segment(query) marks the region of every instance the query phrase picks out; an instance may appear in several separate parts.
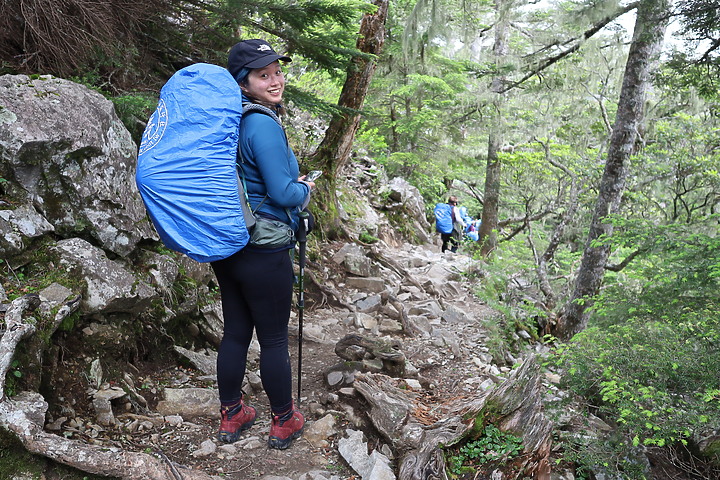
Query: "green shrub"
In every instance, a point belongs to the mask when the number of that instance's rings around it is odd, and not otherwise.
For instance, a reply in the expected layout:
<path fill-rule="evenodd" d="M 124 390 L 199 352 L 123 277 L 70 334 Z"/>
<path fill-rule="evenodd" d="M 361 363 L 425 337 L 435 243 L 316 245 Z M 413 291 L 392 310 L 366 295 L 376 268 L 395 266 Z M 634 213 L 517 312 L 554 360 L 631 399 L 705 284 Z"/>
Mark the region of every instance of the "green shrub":
<path fill-rule="evenodd" d="M 120 119 L 131 134 L 135 143 L 139 146 L 147 120 L 157 106 L 158 99 L 156 94 L 136 93 L 124 95 L 111 98 Z"/>
<path fill-rule="evenodd" d="M 523 451 L 522 439 L 509 433 L 500 430 L 492 424 L 488 424 L 485 428 L 481 437 L 450 450 L 446 455 L 449 472 L 453 475 L 457 476 L 465 473 L 478 471 L 478 466 L 488 465 L 500 466 L 519 455 Z"/>
<path fill-rule="evenodd" d="M 695 232 L 697 225 L 652 226 L 622 222 L 625 230 L 613 239 L 615 248 L 642 247 L 645 254 L 610 282 L 596 304 L 590 327 L 558 350 L 557 362 L 563 369 L 565 386 L 599 408 L 600 415 L 617 426 L 617 433 L 625 437 L 620 440 L 634 446 L 665 446 L 688 443 L 694 433 L 720 428 L 720 386 L 717 373 L 720 369 L 720 254 L 720 238 Z"/>
<path fill-rule="evenodd" d="M 379 240 L 378 238 L 374 236 L 367 232 L 361 232 L 358 237 L 359 241 L 365 244 L 373 244 L 378 242 Z"/>
<path fill-rule="evenodd" d="M 621 325 L 610 326 L 605 330 L 593 327 L 579 334 L 561 352 L 560 363 L 565 369 L 564 381 L 571 390 L 599 404 L 601 412 L 618 424 L 619 428 L 631 438 L 633 444 L 664 446 L 676 442 L 685 442 L 692 432 L 712 425 L 720 426 L 720 396 L 715 393 L 718 389 L 717 374 L 720 368 L 720 349 L 717 342 L 719 310 L 715 310 L 713 320 L 690 313 L 679 324 L 673 325 L 650 319 L 633 319 Z"/>

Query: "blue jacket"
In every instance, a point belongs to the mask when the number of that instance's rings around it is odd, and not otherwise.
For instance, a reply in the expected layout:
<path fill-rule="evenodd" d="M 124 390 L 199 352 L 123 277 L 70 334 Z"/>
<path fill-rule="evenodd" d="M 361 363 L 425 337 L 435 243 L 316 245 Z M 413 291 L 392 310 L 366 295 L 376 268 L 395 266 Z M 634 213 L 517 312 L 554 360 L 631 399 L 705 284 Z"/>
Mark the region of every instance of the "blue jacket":
<path fill-rule="evenodd" d="M 303 206 L 311 193 L 308 185 L 298 181 L 299 167 L 296 157 L 289 145 L 283 128 L 268 115 L 258 112 L 250 112 L 243 116 L 240 128 L 239 148 L 242 156 L 242 166 L 249 202 L 254 211 L 262 201 L 262 204 L 256 213 L 267 215 L 291 224 L 297 230 L 299 207 Z M 288 220 L 287 208 L 291 213 L 292 221 Z"/>

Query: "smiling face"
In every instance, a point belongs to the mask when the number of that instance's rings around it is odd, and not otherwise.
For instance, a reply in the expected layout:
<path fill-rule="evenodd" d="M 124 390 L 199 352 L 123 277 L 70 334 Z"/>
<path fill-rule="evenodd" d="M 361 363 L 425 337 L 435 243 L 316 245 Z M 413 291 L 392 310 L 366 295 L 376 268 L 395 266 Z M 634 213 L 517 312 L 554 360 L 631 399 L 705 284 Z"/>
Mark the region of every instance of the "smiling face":
<path fill-rule="evenodd" d="M 245 83 L 241 85 L 242 90 L 250 97 L 259 103 L 271 107 L 281 103 L 285 85 L 285 78 L 279 62 L 276 61 L 263 68 L 252 69 L 249 74 Z"/>

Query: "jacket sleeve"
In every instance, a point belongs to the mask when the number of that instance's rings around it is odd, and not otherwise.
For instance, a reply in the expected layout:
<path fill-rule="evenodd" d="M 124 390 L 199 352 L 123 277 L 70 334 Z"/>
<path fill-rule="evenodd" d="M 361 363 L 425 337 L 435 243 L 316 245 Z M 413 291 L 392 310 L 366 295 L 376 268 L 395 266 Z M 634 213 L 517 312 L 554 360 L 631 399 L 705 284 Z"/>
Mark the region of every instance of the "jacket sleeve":
<path fill-rule="evenodd" d="M 302 206 L 310 195 L 310 189 L 308 185 L 298 181 L 299 169 L 297 159 L 288 144 L 283 129 L 271 117 L 255 112 L 242 121 L 248 121 L 248 143 L 263 181 L 266 187 L 268 196 L 272 203 L 283 208 Z"/>

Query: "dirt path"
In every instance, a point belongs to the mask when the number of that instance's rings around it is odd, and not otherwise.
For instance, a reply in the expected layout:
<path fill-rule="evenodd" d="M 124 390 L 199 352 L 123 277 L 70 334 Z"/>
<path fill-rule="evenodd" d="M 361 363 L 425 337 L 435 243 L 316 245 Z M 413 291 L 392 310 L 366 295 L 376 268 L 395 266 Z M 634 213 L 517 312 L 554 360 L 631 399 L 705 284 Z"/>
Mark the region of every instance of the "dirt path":
<path fill-rule="evenodd" d="M 170 462 L 226 479 L 254 479 L 279 477 L 294 480 L 348 479 L 359 478 L 338 452 L 338 441 L 347 436 L 347 429 L 363 430 L 369 450 L 380 450 L 392 456 L 392 452 L 372 425 L 365 400 L 350 387 L 338 389 L 327 386 L 323 372 L 342 361 L 335 353 L 335 344 L 347 334 L 354 333 L 373 338 L 397 340 L 407 360 L 415 369 L 407 375 L 420 380 L 424 409 L 416 413 L 428 424 L 442 417 L 443 405 L 451 400 L 474 395 L 499 367 L 491 366 L 483 320 L 493 315 L 492 311 L 470 293 L 467 282 L 458 272 L 470 263 L 467 257 L 438 254 L 432 247 L 405 246 L 384 252 L 412 276 L 414 282 L 406 282 L 394 272 L 376 265 L 378 273 L 389 285 L 402 285 L 396 292 L 407 310 L 420 309 L 414 316 L 427 322 L 425 333 L 412 337 L 400 332 L 394 333 L 358 326 L 357 314 L 342 308 L 335 308 L 321 292 L 308 289 L 303 325 L 302 394 L 299 406 L 307 420 L 307 433 L 286 451 L 271 450 L 266 445 L 270 422 L 267 399 L 260 387 L 246 389 L 248 401 L 258 410 L 258 418 L 254 426 L 232 445 L 221 445 L 215 438 L 219 420 L 216 414 L 156 425 L 147 422 L 129 431 L 121 411 L 114 414 L 121 420 L 116 427 L 100 428 L 95 425 L 94 412 L 80 400 L 75 404 L 72 422 L 64 423 L 62 433 L 88 442 L 158 455 Z M 216 388 L 214 382 L 188 366 L 154 364 L 141 367 L 141 371 L 133 372 L 141 392 L 148 400 L 147 417 L 151 417 L 164 388 Z M 369 293 L 347 287 L 344 270 L 331 262 L 330 255 L 339 249 L 341 245 L 335 245 L 326 252 L 326 263 L 316 263 L 318 267 L 330 272 L 326 280 L 347 305 Z M 62 364 L 67 379 L 57 387 L 79 399 L 87 396 L 76 373 L 86 370 L 87 357 L 78 354 L 65 356 Z M 429 270 L 443 267 L 453 274 L 452 298 L 439 298 L 417 288 L 417 283 L 428 281 Z M 290 340 L 294 374 L 297 375 L 298 341 L 298 323 L 295 313 L 290 326 Z M 322 419 L 327 423 L 328 415 L 335 421 L 330 430 L 312 436 L 313 424 Z M 258 364 L 251 354 L 247 373 L 258 373 Z M 368 317 L 384 318 L 385 314 L 378 311 Z M 454 311 L 454 315 L 443 318 L 443 312 Z"/>

